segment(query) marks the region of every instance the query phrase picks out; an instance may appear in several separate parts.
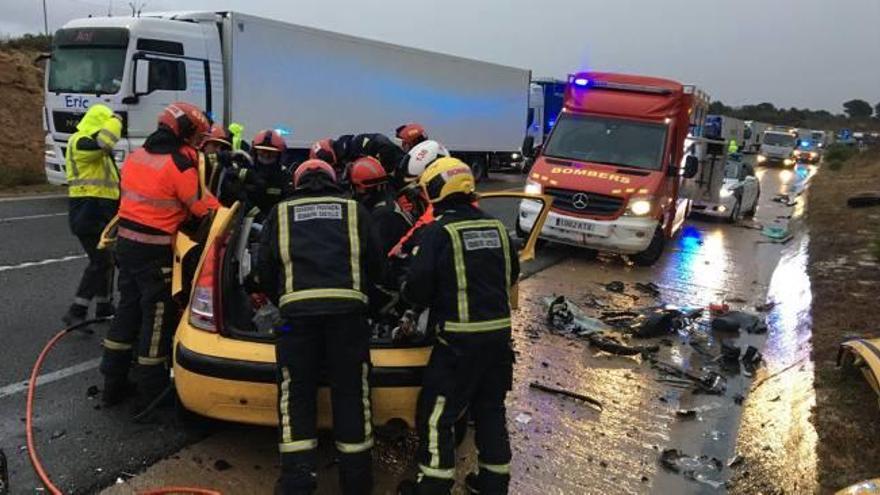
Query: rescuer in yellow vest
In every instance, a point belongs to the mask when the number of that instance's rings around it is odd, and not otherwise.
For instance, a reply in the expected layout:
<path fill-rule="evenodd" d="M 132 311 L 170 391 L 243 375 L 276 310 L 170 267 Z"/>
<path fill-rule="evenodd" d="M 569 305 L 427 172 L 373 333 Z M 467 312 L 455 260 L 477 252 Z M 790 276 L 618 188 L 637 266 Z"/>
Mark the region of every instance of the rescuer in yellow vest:
<path fill-rule="evenodd" d="M 91 106 L 77 126 L 77 132 L 70 136 L 65 153 L 67 182 L 69 187 L 69 225 L 72 232 L 79 240 L 88 257 L 89 262 L 83 274 L 72 305 L 62 319 L 67 326 L 83 322 L 87 317 L 89 306 L 94 299 L 96 304 L 95 317 L 113 316 L 112 291 L 113 267 L 110 253 L 96 248 L 102 231 L 117 212 L 120 196 L 119 173 L 111 152 L 119 138 L 122 130 L 122 120 L 106 105 L 97 104 Z"/>

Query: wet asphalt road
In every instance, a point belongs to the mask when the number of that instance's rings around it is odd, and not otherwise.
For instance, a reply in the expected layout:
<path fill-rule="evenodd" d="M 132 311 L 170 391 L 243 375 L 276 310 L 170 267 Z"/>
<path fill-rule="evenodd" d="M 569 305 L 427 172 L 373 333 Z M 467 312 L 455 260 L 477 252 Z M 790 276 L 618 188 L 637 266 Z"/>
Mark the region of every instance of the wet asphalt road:
<path fill-rule="evenodd" d="M 575 250 L 550 245 L 539 251 L 539 259 L 527 267 L 527 274 L 536 274 L 520 289 L 524 307 L 515 315 L 518 351 L 517 384 L 508 404 L 515 451 L 514 493 L 586 493 L 653 492 L 658 493 L 717 492 L 714 488 L 657 468 L 657 449 L 670 448 L 727 459 L 734 452 L 741 410 L 729 402 L 734 393 L 744 393 L 749 381 L 742 376 L 729 379 L 726 401 L 703 412 L 697 422 L 676 421 L 673 408 L 712 405 L 712 398 L 695 396 L 653 381 L 654 372 L 630 358 L 595 356 L 581 342 L 546 333 L 543 327 L 543 296 L 553 292 L 567 294 L 577 303 L 588 293 L 607 297 L 601 285 L 610 280 L 653 281 L 661 287 L 661 300 L 635 302 L 703 305 L 726 298 L 746 301 L 733 305 L 745 307 L 764 301 L 779 257 L 801 245 L 799 238 L 786 245 L 764 244 L 758 231 L 712 221 L 694 220 L 654 268 L 633 268 L 617 257 L 603 257 L 598 261 L 582 261 Z M 204 441 L 162 464 L 169 480 L 194 481 L 212 479 L 227 486 L 250 487 L 258 494 L 275 479 L 272 430 L 213 425 L 205 429 L 184 428 L 174 420 L 162 425 L 131 425 L 124 410 L 97 410 L 98 401 L 87 397 L 88 386 L 101 384 L 95 361 L 100 354 L 100 336 L 74 335 L 67 338 L 45 364 L 44 373 L 57 372 L 38 394 L 38 434 L 43 460 L 65 491 L 86 493 L 136 473 L 210 434 Z M 0 202 L 0 311 L 5 348 L 0 373 L 0 446 L 9 457 L 12 493 L 32 493 L 37 484 L 27 461 L 23 428 L 24 394 L 14 385 L 26 379 L 33 360 L 46 340 L 57 330 L 84 264 L 79 246 L 67 229 L 64 198 Z M 756 220 L 772 224 L 793 211 L 768 200 L 777 192 L 785 192 L 802 182 L 803 175 L 777 169 L 760 170 L 763 196 Z M 600 415 L 528 390 L 527 383 L 534 379 L 548 380 L 606 400 L 606 410 Z M 378 492 L 384 493 L 405 473 L 411 472 L 404 456 L 412 441 L 380 447 Z M 688 366 L 703 359 L 687 345 L 692 336 L 678 335 L 673 346 L 661 350 L 663 358 Z M 209 467 L 182 472 L 179 466 L 210 464 L 212 455 L 239 467 L 220 473 Z M 511 227 L 515 214 L 511 202 L 484 205 Z M 482 187 L 495 190 L 518 187 L 520 176 L 500 176 Z M 763 338 L 749 336 L 737 343 L 762 345 Z M 783 327 L 795 316 L 771 315 Z M 703 343 L 717 353 L 717 337 L 711 336 Z M 526 424 L 514 420 L 521 412 L 533 418 Z M 775 297 L 783 300 L 786 291 L 778 288 Z M 778 351 L 788 360 L 792 352 Z M 329 494 L 333 484 L 322 483 Z"/>

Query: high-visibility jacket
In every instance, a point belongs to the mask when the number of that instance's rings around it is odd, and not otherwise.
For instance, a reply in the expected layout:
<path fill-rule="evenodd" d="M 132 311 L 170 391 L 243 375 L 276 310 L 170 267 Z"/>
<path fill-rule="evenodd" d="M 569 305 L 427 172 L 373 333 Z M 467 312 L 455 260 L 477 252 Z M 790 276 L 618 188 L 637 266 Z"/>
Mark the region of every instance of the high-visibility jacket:
<path fill-rule="evenodd" d="M 69 187 L 69 197 L 74 198 L 90 197 L 119 200 L 119 174 L 110 152 L 119 139 L 122 128 L 121 122 L 108 107 L 99 104 L 91 106 L 77 126 L 77 132 L 70 136 L 65 154 L 67 179 Z"/>
<path fill-rule="evenodd" d="M 369 215 L 363 206 L 352 200 L 324 194 L 296 197 L 278 204 L 271 212 L 263 227 L 258 276 L 262 289 L 286 316 L 295 316 L 349 313 L 366 310 L 369 294 L 375 290 L 374 285 L 381 272 L 379 255 L 370 235 Z"/>
<path fill-rule="evenodd" d="M 739 150 L 738 144 L 736 140 L 735 139 L 731 139 L 728 146 L 728 152 L 731 154 L 737 153 Z"/>
<path fill-rule="evenodd" d="M 201 217 L 221 207 L 216 198 L 202 188 L 198 170 L 198 162 L 204 158 L 196 149 L 188 145 L 181 145 L 169 130 L 160 129 L 149 136 L 143 148 L 138 149 L 127 158 L 122 169 L 122 197 L 119 212 L 121 224 L 147 234 L 153 234 L 157 231 L 171 235 L 176 234 L 180 226 L 190 215 Z M 137 229 L 138 225 L 147 229 Z"/>
<path fill-rule="evenodd" d="M 509 329 L 511 325 L 509 289 L 519 277 L 519 263 L 506 229 L 500 221 L 486 214 L 471 204 L 462 204 L 435 212 L 436 220 L 427 227 L 412 260 L 402 292 L 404 299 L 414 304 L 430 308 L 429 325 L 439 331 L 470 334 Z"/>

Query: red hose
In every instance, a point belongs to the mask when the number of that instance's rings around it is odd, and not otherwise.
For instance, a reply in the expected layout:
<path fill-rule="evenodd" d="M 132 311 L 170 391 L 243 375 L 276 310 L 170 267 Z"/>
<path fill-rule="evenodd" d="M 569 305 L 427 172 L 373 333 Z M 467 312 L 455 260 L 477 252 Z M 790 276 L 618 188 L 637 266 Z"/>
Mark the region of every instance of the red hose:
<path fill-rule="evenodd" d="M 53 346 L 63 337 L 68 333 L 70 329 L 64 329 L 56 334 L 46 345 L 39 355 L 33 367 L 28 385 L 26 412 L 26 431 L 28 454 L 35 471 L 45 488 L 53 495 L 62 495 L 60 489 L 53 484 L 40 461 L 39 457 L 35 448 L 33 430 L 33 404 L 37 380 L 41 366 L 46 356 Z"/>
<path fill-rule="evenodd" d="M 60 489 L 52 483 L 40 460 L 35 447 L 33 431 L 33 404 L 37 381 L 42 364 L 49 352 L 59 340 L 73 330 L 101 321 L 107 321 L 111 317 L 102 317 L 80 323 L 62 330 L 52 337 L 43 348 L 34 364 L 29 380 L 26 407 L 26 431 L 28 455 L 35 471 L 44 487 L 53 495 L 63 495 Z M 218 491 L 193 487 L 166 487 L 139 492 L 143 495 L 184 494 L 193 495 L 223 495 Z"/>

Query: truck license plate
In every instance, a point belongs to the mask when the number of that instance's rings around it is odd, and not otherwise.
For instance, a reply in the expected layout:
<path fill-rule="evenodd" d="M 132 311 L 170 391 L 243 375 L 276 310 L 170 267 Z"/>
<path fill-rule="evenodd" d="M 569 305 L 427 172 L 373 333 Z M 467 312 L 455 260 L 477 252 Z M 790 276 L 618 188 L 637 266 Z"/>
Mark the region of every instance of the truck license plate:
<path fill-rule="evenodd" d="M 556 220 L 556 227 L 561 229 L 574 231 L 589 234 L 603 236 L 607 235 L 607 228 L 603 225 L 599 225 L 574 219 L 559 217 Z"/>

